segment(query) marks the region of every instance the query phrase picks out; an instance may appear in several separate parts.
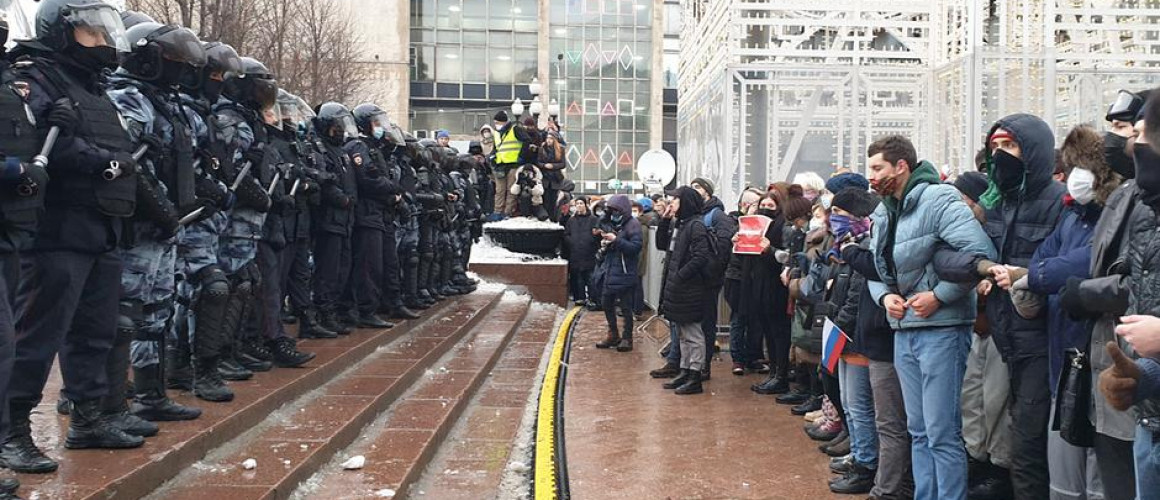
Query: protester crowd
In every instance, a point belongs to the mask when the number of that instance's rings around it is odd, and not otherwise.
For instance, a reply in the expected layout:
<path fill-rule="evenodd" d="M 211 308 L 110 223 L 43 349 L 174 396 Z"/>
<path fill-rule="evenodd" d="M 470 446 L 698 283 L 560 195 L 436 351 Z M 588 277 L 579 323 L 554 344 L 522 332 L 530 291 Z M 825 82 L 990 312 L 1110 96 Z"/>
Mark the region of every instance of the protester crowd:
<path fill-rule="evenodd" d="M 768 374 L 751 388 L 808 420 L 804 430 L 831 459 L 831 491 L 880 499 L 1160 499 L 1160 284 L 1154 281 L 1160 257 L 1160 103 L 1149 91 L 1121 91 L 1105 116 L 1106 134 L 1086 124 L 1071 129 L 1057 150 L 1054 133 L 1041 118 L 1024 113 L 1006 117 L 991 125 L 973 166 L 949 179 L 920 157 L 908 138 L 883 137 L 868 147 L 865 176 L 842 169 L 828 177 L 806 172 L 787 182 L 746 189 L 728 212 L 705 178 L 633 204 L 625 195 L 607 197 L 594 210 L 585 198 L 576 199 L 566 228 L 571 292 L 577 303 L 605 311 L 609 334 L 596 347 L 631 351 L 639 267 L 648 251 L 665 252 L 659 312 L 672 332 L 664 365 L 649 373 L 678 395 L 699 394 L 711 377 L 718 323 L 717 297 L 729 304 L 729 350 L 733 375 Z M 740 250 L 739 219 L 760 214 L 769 223 L 756 252 Z"/>

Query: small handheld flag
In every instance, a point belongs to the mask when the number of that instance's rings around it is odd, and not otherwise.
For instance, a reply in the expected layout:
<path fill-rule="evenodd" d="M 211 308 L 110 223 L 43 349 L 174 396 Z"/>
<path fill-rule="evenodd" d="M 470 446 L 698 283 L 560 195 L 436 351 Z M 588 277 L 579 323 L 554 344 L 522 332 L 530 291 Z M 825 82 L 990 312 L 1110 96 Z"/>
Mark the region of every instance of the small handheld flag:
<path fill-rule="evenodd" d="M 848 339 L 845 333 L 839 328 L 828 318 L 826 318 L 823 327 L 822 337 L 823 342 L 822 361 L 823 366 L 832 374 L 836 373 L 837 364 L 846 345 Z"/>

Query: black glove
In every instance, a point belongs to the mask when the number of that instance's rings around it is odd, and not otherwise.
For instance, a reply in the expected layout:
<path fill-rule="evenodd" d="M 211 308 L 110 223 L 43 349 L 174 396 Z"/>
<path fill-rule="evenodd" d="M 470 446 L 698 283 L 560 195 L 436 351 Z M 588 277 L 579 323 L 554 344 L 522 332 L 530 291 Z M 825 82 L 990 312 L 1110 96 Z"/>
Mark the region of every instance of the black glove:
<path fill-rule="evenodd" d="M 61 98 L 54 102 L 47 118 L 47 122 L 50 127 L 54 126 L 59 128 L 62 135 L 67 136 L 73 134 L 80 119 L 73 106 L 71 101 L 67 98 Z"/>
<path fill-rule="evenodd" d="M 132 176 L 138 171 L 138 165 L 130 153 L 120 152 L 115 152 L 108 163 L 100 167 L 98 174 L 108 180 L 113 180 L 117 178 Z M 114 169 L 114 165 L 120 171 L 118 172 Z"/>
<path fill-rule="evenodd" d="M 140 144 L 148 146 L 148 153 L 156 157 L 160 157 L 164 152 L 164 144 L 160 137 L 150 134 L 142 134 L 138 139 Z"/>
<path fill-rule="evenodd" d="M 1066 284 L 1059 293 L 1060 305 L 1070 318 L 1077 321 L 1081 321 L 1094 318 L 1098 315 L 1087 310 L 1081 297 L 1080 286 L 1083 280 L 1077 277 L 1071 277 L 1067 280 Z"/>
<path fill-rule="evenodd" d="M 251 148 L 243 152 L 243 162 L 250 162 L 253 166 L 251 170 L 256 171 L 259 166 L 263 164 L 265 155 L 263 150 L 255 148 Z"/>

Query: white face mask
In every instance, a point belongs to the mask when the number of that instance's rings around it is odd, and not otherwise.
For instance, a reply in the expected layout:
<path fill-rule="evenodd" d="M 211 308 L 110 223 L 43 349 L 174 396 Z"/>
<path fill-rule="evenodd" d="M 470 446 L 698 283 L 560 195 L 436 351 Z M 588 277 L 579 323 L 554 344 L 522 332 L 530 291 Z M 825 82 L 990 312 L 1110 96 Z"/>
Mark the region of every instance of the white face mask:
<path fill-rule="evenodd" d="M 1069 193 L 1075 201 L 1081 205 L 1085 205 L 1093 201 L 1095 197 L 1095 193 L 1094 189 L 1095 179 L 1094 174 L 1089 170 L 1077 167 L 1072 170 L 1067 180 L 1067 187 Z"/>
<path fill-rule="evenodd" d="M 818 218 L 812 218 L 808 225 L 808 230 L 811 231 L 824 227 L 825 223 L 824 219 Z"/>

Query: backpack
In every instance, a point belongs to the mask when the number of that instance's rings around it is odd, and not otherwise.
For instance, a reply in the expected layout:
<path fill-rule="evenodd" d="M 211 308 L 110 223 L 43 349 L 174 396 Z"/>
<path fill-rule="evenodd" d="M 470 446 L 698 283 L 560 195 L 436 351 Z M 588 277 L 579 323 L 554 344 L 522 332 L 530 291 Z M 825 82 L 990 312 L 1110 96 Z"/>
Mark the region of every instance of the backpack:
<path fill-rule="evenodd" d="M 731 258 L 732 239 L 738 230 L 737 222 L 731 217 L 726 217 L 723 223 L 717 228 L 713 223 L 714 217 L 718 214 L 725 214 L 720 207 L 716 207 L 703 215 L 703 222 L 708 232 L 711 255 L 709 262 L 702 271 L 703 276 L 711 286 L 718 286 L 724 283 L 724 275 Z"/>

